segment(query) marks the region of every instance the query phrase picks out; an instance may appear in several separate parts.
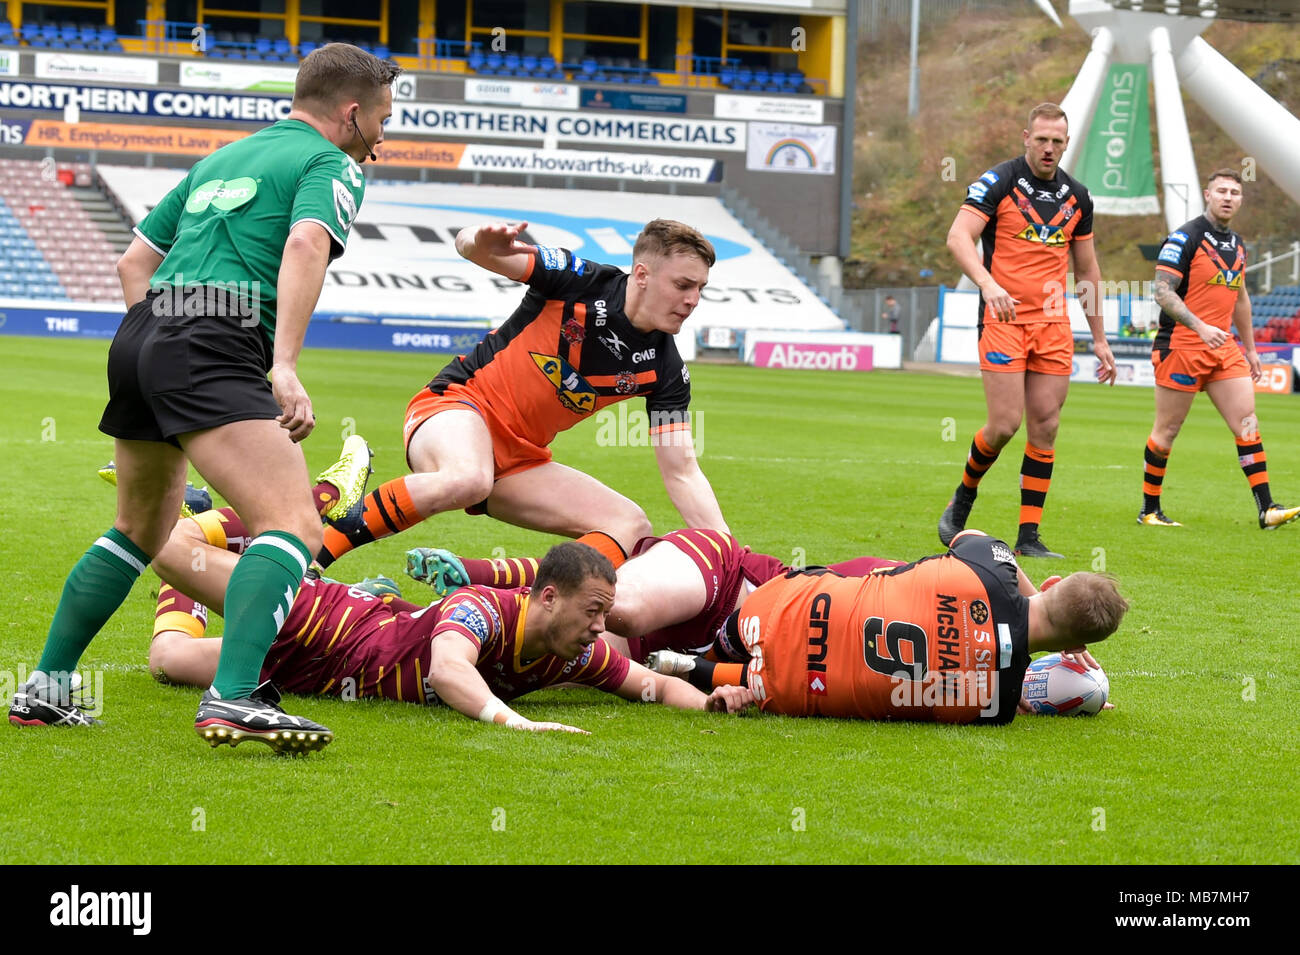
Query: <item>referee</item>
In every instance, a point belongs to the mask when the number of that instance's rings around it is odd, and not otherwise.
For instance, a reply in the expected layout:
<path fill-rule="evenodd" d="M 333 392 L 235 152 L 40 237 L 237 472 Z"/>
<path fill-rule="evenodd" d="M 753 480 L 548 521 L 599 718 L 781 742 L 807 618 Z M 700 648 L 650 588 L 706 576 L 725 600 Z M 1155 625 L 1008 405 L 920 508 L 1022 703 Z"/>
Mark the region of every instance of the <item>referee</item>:
<path fill-rule="evenodd" d="M 108 355 L 109 400 L 99 428 L 114 438 L 118 493 L 117 520 L 77 562 L 67 580 L 37 667 L 11 703 L 10 720 L 21 725 L 89 725 L 95 722 L 71 696 L 70 677 L 86 647 L 124 600 L 139 575 L 163 546 L 180 510 L 189 461 L 242 516 L 254 538 L 233 571 L 225 594 L 227 633 L 215 679 L 199 705 L 195 729 L 212 744 L 259 738 L 279 752 L 318 750 L 333 739 L 328 728 L 281 711 L 274 686 L 258 686 L 259 670 L 323 536 L 300 443 L 314 427 L 311 401 L 295 370 L 304 336 L 330 261 L 341 254 L 366 188 L 360 165 L 382 141 L 397 66 L 349 45 L 335 43 L 314 50 L 300 65 L 289 117 L 203 158 L 136 228 L 132 243 L 117 265 L 128 307 Z M 353 488 L 338 488 L 345 499 L 361 495 L 369 460 L 354 463 L 361 477 Z"/>

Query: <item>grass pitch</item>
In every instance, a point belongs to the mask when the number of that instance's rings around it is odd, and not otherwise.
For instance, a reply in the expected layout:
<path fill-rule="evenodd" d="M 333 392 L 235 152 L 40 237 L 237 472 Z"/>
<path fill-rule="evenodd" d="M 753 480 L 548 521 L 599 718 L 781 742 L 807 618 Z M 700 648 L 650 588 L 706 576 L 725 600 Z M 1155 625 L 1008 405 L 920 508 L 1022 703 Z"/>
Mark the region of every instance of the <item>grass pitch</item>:
<path fill-rule="evenodd" d="M 212 751 L 190 729 L 199 691 L 157 686 L 144 670 L 157 580 L 149 572 L 81 661 L 103 679 L 106 725 L 90 732 L 0 729 L 0 839 L 11 859 L 85 863 L 411 862 L 1295 862 L 1300 858 L 1296 646 L 1300 525 L 1261 534 L 1229 433 L 1205 399 L 1199 399 L 1172 454 L 1163 505 L 1185 528 L 1139 528 L 1142 451 L 1153 413 L 1150 390 L 1075 385 L 1065 409 L 1042 535 L 1066 562 L 1026 561 L 1031 578 L 1091 568 L 1115 573 L 1133 607 L 1121 631 L 1095 651 L 1110 677 L 1116 710 L 1088 719 L 1019 718 L 1007 729 L 686 714 L 585 691 L 540 692 L 517 703 L 526 716 L 578 724 L 593 736 L 515 733 L 478 724 L 451 711 L 385 702 L 291 699 L 291 709 L 327 723 L 338 737 L 323 754 L 299 760 L 277 758 L 255 743 Z M 899 373 L 849 374 L 700 366 L 691 369 L 702 461 L 735 535 L 756 549 L 817 564 L 869 553 L 911 559 L 941 550 L 934 529 L 984 412 L 979 380 Z M 113 492 L 94 475 L 113 447 L 95 428 L 104 402 L 105 342 L 4 337 L 0 518 L 4 574 L 0 698 L 6 702 L 21 669 L 34 666 L 67 570 L 113 518 Z M 427 356 L 315 351 L 304 355 L 301 371 L 319 419 L 305 450 L 314 470 L 332 461 L 346 428 L 366 434 L 376 452 L 376 482 L 405 473 L 399 431 L 405 402 L 443 363 Z M 334 568 L 339 579 L 383 572 L 399 579 L 406 547 L 435 543 L 475 556 L 543 553 L 549 538 L 457 512 L 351 554 Z M 647 447 L 611 445 L 591 421 L 556 441 L 556 459 L 589 472 L 643 504 L 659 531 L 678 526 Z M 1275 495 L 1286 503 L 1300 498 L 1300 398 L 1260 396 L 1259 411 Z M 1002 537 L 1015 534 L 1020 442 L 1013 442 L 985 480 L 970 524 Z M 407 597 L 421 600 L 421 586 L 401 578 Z"/>

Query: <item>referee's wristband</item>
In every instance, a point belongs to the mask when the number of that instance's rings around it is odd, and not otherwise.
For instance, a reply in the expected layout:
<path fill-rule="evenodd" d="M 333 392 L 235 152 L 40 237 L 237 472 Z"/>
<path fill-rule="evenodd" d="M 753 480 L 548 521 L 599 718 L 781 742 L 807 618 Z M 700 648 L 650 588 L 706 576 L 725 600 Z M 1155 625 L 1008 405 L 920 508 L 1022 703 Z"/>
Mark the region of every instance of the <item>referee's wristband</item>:
<path fill-rule="evenodd" d="M 478 720 L 486 723 L 503 724 L 512 728 L 517 728 L 526 724 L 526 720 L 507 706 L 498 697 L 490 696 L 478 715 Z"/>

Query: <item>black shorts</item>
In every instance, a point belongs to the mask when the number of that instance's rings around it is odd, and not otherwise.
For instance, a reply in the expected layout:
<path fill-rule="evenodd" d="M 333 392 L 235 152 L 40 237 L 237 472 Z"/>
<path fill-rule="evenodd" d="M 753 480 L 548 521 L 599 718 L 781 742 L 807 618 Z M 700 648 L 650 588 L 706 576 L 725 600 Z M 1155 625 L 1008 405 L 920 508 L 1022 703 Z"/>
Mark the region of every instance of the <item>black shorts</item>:
<path fill-rule="evenodd" d="M 107 367 L 110 396 L 99 427 L 106 434 L 126 440 L 163 441 L 180 448 L 179 435 L 242 420 L 275 419 L 281 414 L 267 377 L 274 353 L 259 324 L 245 325 L 247 319 L 218 315 L 156 316 L 153 304 L 158 295 L 151 293 L 128 310 L 110 347 Z"/>

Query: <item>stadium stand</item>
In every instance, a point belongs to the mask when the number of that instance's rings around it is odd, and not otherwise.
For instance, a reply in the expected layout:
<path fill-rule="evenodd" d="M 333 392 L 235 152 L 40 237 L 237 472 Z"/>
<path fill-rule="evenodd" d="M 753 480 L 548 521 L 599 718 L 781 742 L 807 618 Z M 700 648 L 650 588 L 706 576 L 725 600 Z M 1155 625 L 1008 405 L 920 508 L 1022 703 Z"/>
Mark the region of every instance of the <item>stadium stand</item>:
<path fill-rule="evenodd" d="M 1275 287 L 1268 293 L 1252 298 L 1252 322 L 1256 339 L 1261 342 L 1275 342 L 1300 343 L 1300 285 L 1283 285 Z"/>
<path fill-rule="evenodd" d="M 89 165 L 71 164 L 55 168 L 55 176 L 47 175 L 48 163 L 7 159 L 0 161 L 0 235 L 4 238 L 0 254 L 0 294 L 6 297 L 49 299 L 122 304 L 122 296 L 114 265 L 120 252 L 78 197 L 78 193 L 96 195 Z"/>

